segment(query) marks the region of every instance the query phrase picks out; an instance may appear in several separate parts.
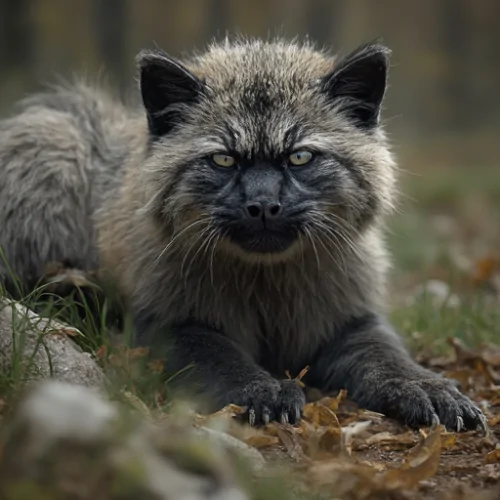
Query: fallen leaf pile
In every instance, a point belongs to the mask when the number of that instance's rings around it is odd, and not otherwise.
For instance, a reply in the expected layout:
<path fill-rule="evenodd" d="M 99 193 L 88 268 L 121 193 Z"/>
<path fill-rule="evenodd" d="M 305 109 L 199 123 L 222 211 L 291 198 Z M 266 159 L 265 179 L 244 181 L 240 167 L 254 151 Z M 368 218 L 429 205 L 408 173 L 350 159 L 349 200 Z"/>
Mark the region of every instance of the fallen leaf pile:
<path fill-rule="evenodd" d="M 485 437 L 475 432 L 459 434 L 447 432 L 443 426 L 416 431 L 406 430 L 396 422 L 386 419 L 380 414 L 350 407 L 342 391 L 336 398 L 328 397 L 306 405 L 304 409 L 304 418 L 297 427 L 274 422 L 260 429 L 243 426 L 237 422 L 237 418 L 245 409 L 231 405 L 212 415 L 195 417 L 197 425 L 211 426 L 216 425 L 251 446 L 258 448 L 272 463 L 287 464 L 295 479 L 300 481 L 304 491 L 314 491 L 328 495 L 324 498 L 366 499 L 371 498 L 421 498 L 422 492 L 439 484 L 439 474 L 453 476 L 453 461 L 447 458 L 463 454 L 477 454 L 482 456 L 473 466 L 467 461 L 467 474 L 473 473 L 475 467 L 478 471 L 488 463 L 495 463 L 495 471 L 500 460 L 500 450 L 495 449 L 494 438 L 490 436 Z M 465 473 L 458 459 L 455 468 L 461 474 Z M 425 498 L 447 498 L 438 494 L 433 497 L 426 494 Z"/>
<path fill-rule="evenodd" d="M 421 358 L 419 362 L 458 381 L 462 390 L 478 403 L 488 417 L 491 432 L 485 436 L 479 430 L 459 433 L 449 432 L 442 426 L 412 430 L 393 420 L 387 419 L 384 415 L 359 408 L 350 401 L 345 391 L 311 401 L 304 407 L 303 418 L 297 426 L 273 422 L 260 429 L 241 423 L 246 408 L 230 405 L 211 415 L 189 414 L 194 426 L 209 428 L 226 433 L 261 452 L 270 464 L 269 471 L 278 469 L 293 478 L 302 492 L 317 492 L 322 498 L 359 500 L 372 498 L 405 499 L 421 498 L 438 499 L 500 499 L 500 435 L 500 346 L 484 344 L 474 349 L 468 348 L 457 338 L 448 338 L 453 353 L 445 357 Z M 161 366 L 147 361 L 147 349 L 123 349 L 111 353 L 101 347 L 97 358 L 137 381 L 143 377 L 136 370 L 138 365 L 145 365 L 152 374 L 161 373 Z M 164 395 L 159 392 L 151 410 L 136 395 L 136 387 L 122 393 L 134 407 L 151 417 L 170 418 L 163 410 Z M 296 378 L 300 381 L 307 368 Z"/>
<path fill-rule="evenodd" d="M 465 347 L 459 339 L 451 337 L 448 341 L 455 353 L 447 358 L 428 359 L 427 364 L 460 382 L 464 391 L 480 405 L 489 419 L 490 433 L 483 435 L 480 431 L 449 432 L 441 425 L 414 431 L 380 414 L 358 408 L 348 400 L 348 395 L 343 390 L 335 397 L 324 397 L 305 406 L 303 420 L 296 427 L 273 422 L 262 428 L 254 428 L 240 423 L 238 418 L 246 409 L 231 405 L 212 415 L 206 416 L 196 415 L 195 425 L 215 426 L 260 450 L 271 463 L 287 466 L 291 476 L 300 483 L 304 491 L 322 493 L 321 498 L 354 499 L 388 498 L 393 499 L 496 499 L 500 497 L 500 423 L 500 346 L 482 345 L 474 350 Z"/>

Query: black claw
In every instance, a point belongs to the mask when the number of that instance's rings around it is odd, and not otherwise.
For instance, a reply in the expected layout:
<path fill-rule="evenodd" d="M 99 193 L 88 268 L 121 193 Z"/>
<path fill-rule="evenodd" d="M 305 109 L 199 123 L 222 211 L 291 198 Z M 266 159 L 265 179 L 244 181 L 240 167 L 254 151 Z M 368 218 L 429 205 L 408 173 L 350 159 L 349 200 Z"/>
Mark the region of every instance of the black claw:
<path fill-rule="evenodd" d="M 270 410 L 266 407 L 264 406 L 262 410 L 262 422 L 266 425 L 268 424 L 271 418 L 271 414 Z"/>
<path fill-rule="evenodd" d="M 478 416 L 479 421 L 477 426 L 475 427 L 480 427 L 482 431 L 485 436 L 489 434 L 490 434 L 491 431 L 489 427 L 488 421 L 485 415 L 481 412 Z"/>
<path fill-rule="evenodd" d="M 300 422 L 302 415 L 302 410 L 301 408 L 297 406 L 295 409 L 295 421 L 296 423 Z"/>
<path fill-rule="evenodd" d="M 248 410 L 248 414 L 249 422 L 250 426 L 255 426 L 256 422 L 256 413 L 254 408 L 252 407 Z"/>

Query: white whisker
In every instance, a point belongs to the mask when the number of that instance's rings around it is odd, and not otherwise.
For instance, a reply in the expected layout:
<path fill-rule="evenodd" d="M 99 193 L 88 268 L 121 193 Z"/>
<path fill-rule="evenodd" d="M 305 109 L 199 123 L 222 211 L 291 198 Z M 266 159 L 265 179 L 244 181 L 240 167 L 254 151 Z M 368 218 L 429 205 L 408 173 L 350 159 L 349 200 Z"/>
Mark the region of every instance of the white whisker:
<path fill-rule="evenodd" d="M 156 259 L 155 258 L 154 264 L 156 264 L 162 257 L 172 246 L 177 240 L 181 236 L 187 231 L 192 228 L 200 224 L 204 224 L 211 220 L 208 216 L 204 218 L 193 222 L 178 232 L 174 233 L 173 237 L 170 241 L 160 253 Z"/>

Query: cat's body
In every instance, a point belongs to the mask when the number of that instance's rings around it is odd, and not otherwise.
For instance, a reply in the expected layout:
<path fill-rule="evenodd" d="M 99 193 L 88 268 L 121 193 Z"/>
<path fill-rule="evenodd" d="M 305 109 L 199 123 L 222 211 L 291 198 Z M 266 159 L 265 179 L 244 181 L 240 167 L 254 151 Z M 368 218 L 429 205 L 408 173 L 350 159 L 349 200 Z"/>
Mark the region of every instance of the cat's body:
<path fill-rule="evenodd" d="M 378 118 L 386 86 L 387 50 L 379 45 L 365 46 L 340 62 L 306 45 L 277 42 L 244 41 L 220 44 L 183 64 L 160 53 L 143 53 L 140 58 L 143 110 L 131 110 L 84 86 L 33 98 L 23 112 L 0 125 L 0 222 L 5 229 L 0 239 L 15 271 L 28 283 L 39 277 L 47 260 L 62 261 L 85 271 L 100 266 L 110 271 L 134 313 L 138 342 L 160 353 L 169 337 L 168 369 L 175 372 L 194 362 L 194 370 L 180 379 L 209 398 L 217 406 L 231 402 L 248 406 L 251 420 L 266 422 L 270 418 L 297 420 L 305 398 L 296 382 L 283 380 L 287 369 L 294 375 L 307 365 L 311 366 L 305 382 L 327 390 L 346 388 L 356 402 L 416 425 L 431 423 L 438 416 L 450 428 L 471 428 L 482 422 L 481 412 L 450 383 L 413 363 L 398 337 L 383 318 L 388 260 L 382 235 L 383 217 L 393 204 L 394 163 Z M 6 198 L 18 188 L 14 201 Z M 41 209 L 30 215 L 34 205 Z"/>
<path fill-rule="evenodd" d="M 129 120 L 134 119 L 124 107 L 97 89 L 79 84 L 73 87 L 63 88 L 44 94 L 32 96 L 20 103 L 16 113 L 0 122 L 0 223 L 1 231 L 0 244 L 3 248 L 9 265 L 27 287 L 33 287 L 42 276 L 46 265 L 51 262 L 63 262 L 68 266 L 86 271 L 96 270 L 99 262 L 95 213 L 121 184 L 125 162 L 137 133 Z M 4 262 L 0 260 L 0 279 L 10 282 L 11 275 Z"/>

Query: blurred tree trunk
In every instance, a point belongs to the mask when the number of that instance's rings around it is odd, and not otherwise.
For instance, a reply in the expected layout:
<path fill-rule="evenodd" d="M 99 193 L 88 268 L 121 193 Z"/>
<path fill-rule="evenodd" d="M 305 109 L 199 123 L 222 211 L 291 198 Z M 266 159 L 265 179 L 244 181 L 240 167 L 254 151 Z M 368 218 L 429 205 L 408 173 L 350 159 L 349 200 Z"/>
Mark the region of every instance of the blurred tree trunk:
<path fill-rule="evenodd" d="M 24 92 L 29 90 L 34 84 L 33 72 L 31 70 L 34 59 L 35 34 L 32 24 L 32 0 L 0 0 L 0 73 L 2 77 L 0 83 L 0 111 L 9 107 L 11 101 L 16 99 Z"/>
<path fill-rule="evenodd" d="M 94 10 L 93 14 L 97 39 L 97 44 L 99 55 L 106 65 L 106 71 L 117 85 L 123 90 L 128 86 L 127 78 L 128 72 L 126 65 L 130 62 L 126 59 L 126 32 L 128 28 L 128 0 L 94 0 Z"/>
<path fill-rule="evenodd" d="M 22 67 L 30 64 L 33 54 L 33 30 L 31 24 L 31 6 L 32 0 L 2 0 L 0 3 L 0 63 L 3 67 Z"/>
<path fill-rule="evenodd" d="M 471 70 L 467 65 L 468 53 L 469 23 L 467 17 L 467 7 L 474 8 L 474 6 L 468 5 L 462 0 L 442 0 L 442 10 L 440 14 L 443 21 L 442 36 L 442 49 L 448 60 L 449 70 L 446 74 L 444 85 L 444 94 L 448 103 L 448 115 L 445 126 L 458 130 L 467 127 L 468 118 L 473 110 L 469 109 L 470 99 L 465 88 L 470 77 L 467 73 Z"/>

